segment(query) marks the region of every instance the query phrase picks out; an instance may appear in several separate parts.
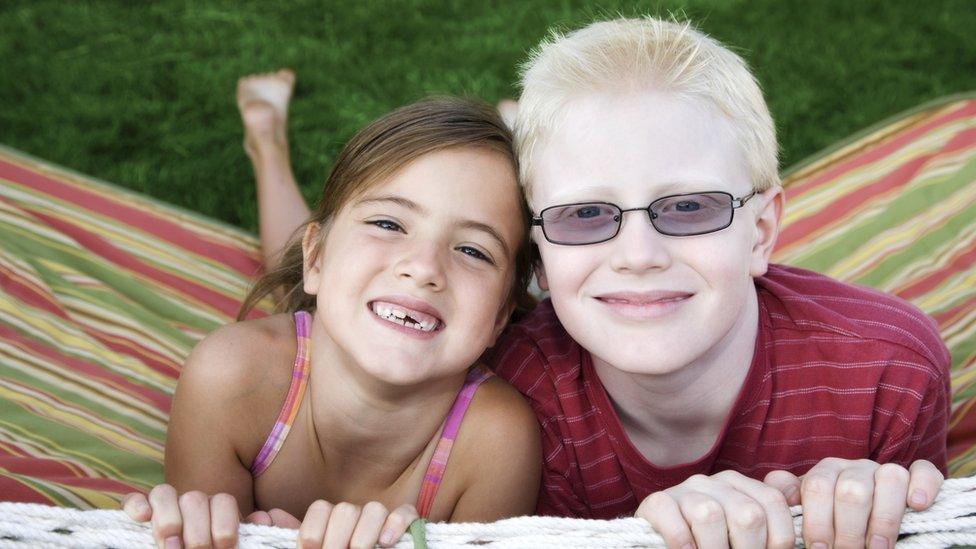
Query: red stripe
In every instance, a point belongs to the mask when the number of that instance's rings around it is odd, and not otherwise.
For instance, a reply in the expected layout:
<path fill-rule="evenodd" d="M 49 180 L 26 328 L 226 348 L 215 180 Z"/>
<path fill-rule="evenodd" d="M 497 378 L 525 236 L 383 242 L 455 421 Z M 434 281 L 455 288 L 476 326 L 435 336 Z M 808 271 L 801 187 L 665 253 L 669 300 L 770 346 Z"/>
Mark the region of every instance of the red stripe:
<path fill-rule="evenodd" d="M 55 505 L 56 503 L 30 487 L 15 479 L 9 477 L 0 471 L 0 500 L 5 501 L 28 503 L 36 503 L 50 505 Z M 0 462 L 1 467 L 3 462 Z"/>
<path fill-rule="evenodd" d="M 142 386 L 102 367 L 61 353 L 41 343 L 23 336 L 4 324 L 0 324 L 0 338 L 8 342 L 17 344 L 20 348 L 52 365 L 59 365 L 118 389 L 133 398 L 137 398 L 168 414 L 172 398 L 158 389 Z M 175 379 L 179 373 L 172 370 L 165 372 L 160 372 L 171 378 Z M 130 402 L 120 402 L 127 407 L 132 407 Z M 107 399 L 109 395 L 101 395 Z"/>
<path fill-rule="evenodd" d="M 949 309 L 931 315 L 938 325 L 942 333 L 945 327 L 951 325 L 958 319 L 972 311 L 976 303 L 976 295 L 968 299 L 964 300 Z"/>
<path fill-rule="evenodd" d="M 930 292 L 947 279 L 954 275 L 972 268 L 976 263 L 976 241 L 973 241 L 969 247 L 958 251 L 956 256 L 943 267 L 916 280 L 906 281 L 906 285 L 896 289 L 893 293 L 906 300 L 911 300 Z"/>
<path fill-rule="evenodd" d="M 26 307 L 43 310 L 60 317 L 67 318 L 52 295 L 33 285 L 29 285 L 27 281 L 21 277 L 15 277 L 12 271 L 0 267 L 0 290 L 14 297 Z"/>
<path fill-rule="evenodd" d="M 74 185 L 0 159 L 0 178 L 26 186 L 75 205 L 80 209 L 92 211 L 147 232 L 178 247 L 220 262 L 248 277 L 253 276 L 262 263 L 255 253 L 249 253 L 245 250 L 207 239 L 205 235 L 181 227 L 177 222 L 141 209 L 131 207 L 121 200 L 113 199 L 103 194 L 98 194 L 94 188 Z"/>
<path fill-rule="evenodd" d="M 804 238 L 822 232 L 832 225 L 840 222 L 865 203 L 892 192 L 898 191 L 913 179 L 922 167 L 938 155 L 956 152 L 976 144 L 976 129 L 971 129 L 957 134 L 938 151 L 916 157 L 902 164 L 875 182 L 842 196 L 818 212 L 790 223 L 780 234 L 777 251 L 781 253 Z"/>
<path fill-rule="evenodd" d="M 794 195 L 803 193 L 808 189 L 835 178 L 849 171 L 878 160 L 915 141 L 923 135 L 940 126 L 965 118 L 976 115 L 976 99 L 965 102 L 957 109 L 922 124 L 907 128 L 886 142 L 875 145 L 868 151 L 856 153 L 854 157 L 845 162 L 832 164 L 812 178 L 791 183 L 787 189 L 787 198 Z M 863 139 L 870 139 L 869 135 Z"/>
<path fill-rule="evenodd" d="M 73 476 L 78 475 L 78 469 L 67 465 L 61 460 L 33 456 L 28 452 L 22 452 L 23 456 L 10 454 L 4 455 L 0 454 L 0 468 L 11 473 L 42 478 Z"/>

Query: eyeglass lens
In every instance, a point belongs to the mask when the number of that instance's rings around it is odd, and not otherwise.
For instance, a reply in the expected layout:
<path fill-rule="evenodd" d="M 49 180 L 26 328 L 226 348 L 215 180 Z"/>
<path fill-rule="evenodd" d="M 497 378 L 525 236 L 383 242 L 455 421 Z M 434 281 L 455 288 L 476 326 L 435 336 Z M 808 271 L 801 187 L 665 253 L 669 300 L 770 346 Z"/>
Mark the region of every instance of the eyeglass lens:
<path fill-rule="evenodd" d="M 722 191 L 664 197 L 653 202 L 649 207 L 652 225 L 660 233 L 672 236 L 689 236 L 713 232 L 729 226 L 733 217 L 732 196 Z M 613 204 L 601 203 L 582 203 L 547 208 L 541 212 L 545 237 L 554 243 L 573 244 L 582 244 L 602 242 L 615 236 L 619 229 L 622 219 L 621 209 Z"/>

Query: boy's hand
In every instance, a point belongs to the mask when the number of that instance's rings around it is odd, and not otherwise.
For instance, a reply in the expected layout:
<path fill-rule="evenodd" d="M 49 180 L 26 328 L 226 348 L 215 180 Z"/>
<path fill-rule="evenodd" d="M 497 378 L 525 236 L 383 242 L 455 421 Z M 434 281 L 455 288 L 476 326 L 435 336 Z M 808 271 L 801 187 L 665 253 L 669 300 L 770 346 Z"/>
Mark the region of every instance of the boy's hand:
<path fill-rule="evenodd" d="M 776 488 L 733 471 L 724 471 L 711 476 L 696 475 L 669 489 L 651 494 L 640 505 L 635 516 L 645 518 L 664 539 L 669 548 L 682 549 L 693 547 L 719 548 L 732 546 L 739 548 L 793 548 L 795 539 L 793 521 L 784 493 Z"/>
<path fill-rule="evenodd" d="M 130 493 L 122 499 L 123 510 L 134 520 L 141 522 L 152 521 L 152 532 L 157 547 L 171 549 L 187 546 L 194 547 L 235 548 L 238 540 L 239 511 L 235 498 L 225 493 L 210 496 L 198 491 L 187 492 L 178 497 L 176 489 L 169 484 L 160 484 L 151 489 L 148 498 L 140 493 Z"/>
<path fill-rule="evenodd" d="M 359 548 L 371 548 L 378 544 L 385 547 L 394 545 L 406 531 L 412 521 L 419 517 L 414 505 L 405 504 L 390 512 L 379 502 L 370 502 L 361 507 L 348 503 L 340 503 L 333 505 L 323 500 L 317 500 L 309 507 L 299 529 L 298 546 L 302 549 L 339 549 L 348 547 Z"/>
<path fill-rule="evenodd" d="M 794 495 L 789 504 L 803 504 L 803 538 L 806 546 L 815 549 L 855 547 L 886 548 L 894 547 L 906 505 L 916 510 L 926 509 L 932 504 L 945 478 L 932 463 L 922 460 L 912 463 L 909 469 L 892 463 L 881 465 L 869 460 L 848 460 L 836 458 L 828 458 L 821 461 L 800 478 L 785 471 L 773 471 L 766 476 L 766 483 L 784 492 L 791 491 Z"/>

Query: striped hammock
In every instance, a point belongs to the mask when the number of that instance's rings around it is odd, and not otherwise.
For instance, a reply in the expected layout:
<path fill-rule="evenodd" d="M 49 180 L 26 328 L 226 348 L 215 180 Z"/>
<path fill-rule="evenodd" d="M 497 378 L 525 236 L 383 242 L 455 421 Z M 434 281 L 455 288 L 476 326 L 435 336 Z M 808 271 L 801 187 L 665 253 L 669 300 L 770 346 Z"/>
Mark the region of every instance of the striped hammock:
<path fill-rule="evenodd" d="M 182 361 L 201 336 L 233 318 L 241 299 L 260 264 L 256 239 L 236 228 L 43 162 L 0 147 L 0 499 L 81 508 L 116 508 L 121 495 L 162 482 L 163 445 L 171 397 Z M 949 440 L 952 475 L 965 477 L 976 471 L 976 414 L 969 413 L 976 396 L 976 96 L 949 98 L 904 114 L 860 134 L 787 172 L 787 219 L 774 260 L 813 269 L 844 280 L 880 288 L 911 301 L 936 319 L 953 358 L 953 410 Z"/>

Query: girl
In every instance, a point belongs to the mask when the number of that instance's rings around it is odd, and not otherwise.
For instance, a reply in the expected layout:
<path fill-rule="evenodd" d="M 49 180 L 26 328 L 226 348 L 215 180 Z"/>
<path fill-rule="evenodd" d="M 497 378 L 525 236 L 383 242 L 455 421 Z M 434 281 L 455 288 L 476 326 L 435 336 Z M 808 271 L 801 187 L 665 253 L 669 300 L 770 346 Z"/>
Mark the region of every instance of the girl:
<path fill-rule="evenodd" d="M 535 415 L 514 389 L 473 364 L 504 328 L 529 277 L 527 211 L 515 178 L 515 163 L 509 132 L 491 109 L 458 99 L 430 99 L 386 114 L 353 137 L 341 152 L 301 240 L 282 252 L 280 265 L 260 280 L 246 299 L 239 318 L 268 293 L 283 291 L 282 313 L 221 328 L 204 339 L 189 356 L 174 396 L 165 457 L 166 484 L 155 487 L 148 497 L 130 493 L 123 506 L 135 520 L 152 520 L 157 543 L 166 546 L 234 546 L 240 512 L 248 520 L 295 527 L 301 515 L 300 545 L 337 547 L 395 543 L 416 513 L 433 521 L 488 521 L 533 511 L 539 483 L 540 443 Z M 249 126 L 247 146 L 260 182 L 262 175 L 258 149 L 271 134 L 257 137 Z M 262 92 L 256 102 L 283 116 L 282 99 Z"/>

